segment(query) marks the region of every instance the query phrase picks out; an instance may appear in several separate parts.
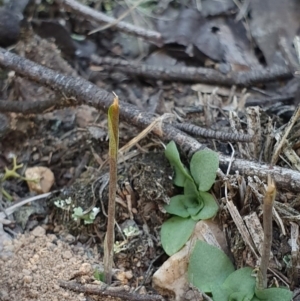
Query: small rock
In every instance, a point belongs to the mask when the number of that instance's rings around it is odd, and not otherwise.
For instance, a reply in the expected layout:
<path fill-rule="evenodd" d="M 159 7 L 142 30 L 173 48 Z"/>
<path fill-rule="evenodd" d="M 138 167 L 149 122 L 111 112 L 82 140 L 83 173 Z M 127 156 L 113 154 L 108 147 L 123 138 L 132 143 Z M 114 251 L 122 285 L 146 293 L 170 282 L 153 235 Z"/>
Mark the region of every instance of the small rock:
<path fill-rule="evenodd" d="M 69 259 L 73 257 L 73 255 L 70 251 L 66 251 L 62 253 L 62 257 L 65 259 Z"/>
<path fill-rule="evenodd" d="M 26 269 L 23 269 L 22 272 L 25 276 L 27 276 L 31 275 L 31 271 Z"/>
<path fill-rule="evenodd" d="M 139 294 L 144 295 L 148 294 L 147 293 L 147 291 L 145 287 L 145 286 L 142 286 L 139 290 Z"/>
<path fill-rule="evenodd" d="M 29 275 L 23 277 L 24 284 L 25 283 L 31 283 L 33 279 L 33 277 L 31 276 L 27 276 Z"/>
<path fill-rule="evenodd" d="M 91 272 L 92 272 L 93 269 L 92 268 L 91 264 L 87 263 L 83 263 L 80 268 L 79 271 L 85 274 L 87 274 Z"/>
<path fill-rule="evenodd" d="M 124 274 L 127 279 L 129 279 L 129 280 L 133 278 L 133 274 L 131 270 L 127 271 L 125 271 Z"/>
<path fill-rule="evenodd" d="M 3 246 L 9 246 L 13 245 L 13 242 L 10 237 L 8 239 L 4 239 L 2 243 L 3 243 Z"/>
<path fill-rule="evenodd" d="M 31 289 L 30 292 L 29 291 L 31 297 L 34 298 L 38 297 L 39 296 L 39 292 L 37 290 Z"/>
<path fill-rule="evenodd" d="M 65 237 L 65 241 L 69 243 L 73 243 L 75 241 L 75 237 L 73 235 L 69 234 Z"/>
<path fill-rule="evenodd" d="M 53 287 L 54 290 L 59 290 L 60 288 L 60 286 L 56 284 L 54 284 Z"/>
<path fill-rule="evenodd" d="M 3 247 L 3 252 L 7 252 L 10 253 L 11 251 L 11 254 L 14 250 L 14 245 L 12 244 L 8 245 L 7 245 Z"/>
<path fill-rule="evenodd" d="M 0 300 L 6 301 L 7 299 L 7 301 L 10 300 L 9 296 L 7 291 L 3 290 L 1 290 L 0 293 Z"/>
<path fill-rule="evenodd" d="M 53 251 L 55 249 L 56 245 L 50 242 L 47 242 L 46 246 L 48 250 Z"/>
<path fill-rule="evenodd" d="M 44 236 L 46 232 L 45 229 L 40 226 L 36 227 L 32 232 L 31 230 L 31 234 L 35 236 L 36 237 L 40 237 Z"/>
<path fill-rule="evenodd" d="M 69 293 L 68 292 L 64 292 L 63 295 L 64 298 L 69 298 Z"/>
<path fill-rule="evenodd" d="M 54 182 L 54 175 L 52 171 L 49 168 L 41 166 L 36 166 L 38 167 L 31 167 L 26 170 L 25 173 L 26 178 L 30 179 L 31 181 L 27 181 L 28 186 L 30 191 L 32 191 L 36 192 L 40 194 L 49 192 Z"/>
<path fill-rule="evenodd" d="M 57 240 L 57 239 L 56 235 L 52 234 L 48 234 L 47 236 L 50 242 L 52 242 L 52 243 Z"/>

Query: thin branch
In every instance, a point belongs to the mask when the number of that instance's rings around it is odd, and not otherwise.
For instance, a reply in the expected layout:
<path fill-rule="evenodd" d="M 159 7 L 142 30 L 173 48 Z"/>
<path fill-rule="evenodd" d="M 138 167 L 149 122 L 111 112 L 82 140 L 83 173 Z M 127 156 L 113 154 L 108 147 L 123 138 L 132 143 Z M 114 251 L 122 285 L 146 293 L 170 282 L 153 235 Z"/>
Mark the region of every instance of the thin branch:
<path fill-rule="evenodd" d="M 134 25 L 121 21 L 119 22 L 114 18 L 106 15 L 101 12 L 95 10 L 76 1 L 72 0 L 58 0 L 64 7 L 69 9 L 78 15 L 83 16 L 86 20 L 93 21 L 99 23 L 106 23 L 111 24 L 111 23 L 115 24 L 114 27 L 121 31 L 135 36 L 140 37 L 148 41 L 153 43 L 159 47 L 163 45 L 161 34 L 158 32 L 150 30 L 147 30 L 143 28 L 137 27 Z"/>
<path fill-rule="evenodd" d="M 250 176 L 258 176 L 261 180 L 266 181 L 269 173 L 276 183 L 277 187 L 284 190 L 298 192 L 300 191 L 300 183 L 298 182 L 300 179 L 300 172 L 285 168 L 282 168 L 278 166 L 271 166 L 268 164 L 260 164 L 256 162 L 248 160 L 240 159 L 236 159 L 232 162 L 232 166 L 231 170 L 235 171 L 239 171 L 240 174 Z M 230 158 L 222 154 L 219 155 L 220 164 L 220 168 L 226 169 L 230 162 Z"/>
<path fill-rule="evenodd" d="M 104 296 L 108 296 L 112 297 L 119 298 L 122 300 L 137 301 L 153 301 L 164 300 L 163 296 L 157 295 L 141 295 L 124 291 L 105 290 L 98 285 L 83 285 L 76 283 L 78 282 L 71 281 L 73 282 L 68 282 L 59 280 L 59 283 L 60 287 L 68 289 L 77 292 L 90 294 L 95 295 Z"/>
<path fill-rule="evenodd" d="M 195 82 L 215 84 L 221 84 L 229 86 L 234 85 L 233 79 L 225 75 L 213 69 L 206 68 L 202 68 L 174 66 L 170 66 L 166 67 L 144 64 L 137 62 L 128 61 L 116 58 L 104 57 L 100 57 L 92 54 L 91 58 L 90 63 L 94 65 L 103 67 L 107 70 L 117 71 L 132 75 L 159 80 L 176 81 L 182 81 Z"/>
<path fill-rule="evenodd" d="M 126 11 L 117 18 L 113 23 L 107 24 L 99 28 L 97 28 L 93 30 L 88 33 L 90 35 L 100 31 L 102 31 L 109 28 L 114 26 L 118 23 L 134 10 L 140 5 L 142 4 L 144 0 L 139 0 L 141 1 L 138 1 L 133 5 Z"/>
<path fill-rule="evenodd" d="M 8 101 L 0 100 L 0 111 L 1 113 L 8 112 L 13 112 L 25 114 L 32 114 L 43 113 L 49 109 L 54 110 L 56 110 L 72 106 L 74 106 L 78 105 L 78 104 L 74 98 L 65 98 L 63 97 L 58 101 L 55 99 L 39 101 Z"/>
<path fill-rule="evenodd" d="M 51 195 L 55 193 L 56 192 L 48 192 L 50 193 L 46 193 L 32 197 L 26 198 L 11 206 L 7 208 L 2 212 L 0 212 L 0 217 L 1 219 L 14 213 L 16 210 L 24 205 L 34 201 L 39 200 L 43 198 L 46 198 Z"/>
<path fill-rule="evenodd" d="M 200 127 L 193 124 L 187 123 L 173 123 L 174 126 L 179 129 L 190 134 L 193 134 L 193 136 L 197 136 L 216 139 L 219 140 L 229 142 L 229 141 L 234 142 L 251 142 L 253 138 L 251 135 L 239 133 L 230 133 L 221 131 L 217 131 L 205 128 Z"/>
<path fill-rule="evenodd" d="M 68 97 L 74 97 L 78 105 L 83 103 L 94 107 L 105 112 L 113 100 L 114 96 L 106 91 L 81 78 L 64 75 L 16 55 L 11 53 L 4 49 L 0 48 L 0 66 L 13 70 L 28 79 L 49 87 L 60 92 Z M 232 170 L 248 176 L 259 176 L 263 181 L 267 179 L 269 173 L 275 181 L 278 188 L 284 189 L 296 192 L 300 192 L 300 173 L 296 171 L 276 166 L 271 167 L 266 164 L 261 164 L 247 160 L 239 159 L 235 159 L 232 163 Z M 167 123 L 161 125 L 154 128 L 153 132 L 157 135 L 167 140 L 174 140 L 179 147 L 190 156 L 196 151 L 205 147 L 196 140 Z M 137 107 L 120 101 L 120 119 L 141 128 L 145 128 L 153 122 L 155 118 L 152 114 L 139 110 Z M 226 170 L 231 158 L 220 153 L 219 157 L 220 161 L 220 167 Z"/>
<path fill-rule="evenodd" d="M 275 66 L 268 68 L 259 68 L 248 71 L 231 72 L 226 75 L 214 69 L 198 67 L 192 67 L 170 66 L 166 67 L 143 64 L 124 60 L 116 58 L 104 57 L 100 57 L 92 54 L 90 64 L 98 65 L 107 69 L 122 72 L 127 74 L 160 80 L 177 81 L 184 81 L 200 83 L 219 84 L 229 86 L 235 85 L 242 86 L 251 86 L 257 84 L 270 82 L 278 80 L 289 79 L 293 77 L 293 75 L 287 67 Z"/>
<path fill-rule="evenodd" d="M 295 93 L 287 93 L 289 94 L 271 96 L 269 97 L 265 97 L 261 98 L 253 96 L 250 96 L 247 98 L 245 106 L 247 107 L 252 106 L 259 106 L 263 107 L 274 104 L 283 103 L 289 103 L 289 104 L 293 101 L 295 97 Z"/>

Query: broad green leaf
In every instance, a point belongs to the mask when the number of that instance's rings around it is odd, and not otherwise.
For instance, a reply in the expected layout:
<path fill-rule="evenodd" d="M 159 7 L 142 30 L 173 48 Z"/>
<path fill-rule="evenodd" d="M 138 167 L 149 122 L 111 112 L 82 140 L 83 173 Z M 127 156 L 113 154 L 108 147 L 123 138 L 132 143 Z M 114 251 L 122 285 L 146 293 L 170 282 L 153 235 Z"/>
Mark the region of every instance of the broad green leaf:
<path fill-rule="evenodd" d="M 174 254 L 181 249 L 190 237 L 194 229 L 196 222 L 189 218 L 183 218 L 174 216 L 163 223 L 161 229 L 161 240 L 164 251 L 170 256 Z"/>
<path fill-rule="evenodd" d="M 222 286 L 215 286 L 217 287 L 213 287 L 212 293 L 213 301 L 229 301 L 229 292 L 221 287 Z"/>
<path fill-rule="evenodd" d="M 215 287 L 212 293 L 213 299 L 213 301 L 253 301 L 253 299 L 249 298 L 250 295 L 248 296 L 241 292 L 235 292 L 229 295 L 228 291 L 220 287 Z"/>
<path fill-rule="evenodd" d="M 255 298 L 262 301 L 288 301 L 292 300 L 293 293 L 289 290 L 284 288 L 267 288 L 269 289 L 260 290 L 256 290 L 255 293 Z M 257 300 L 255 299 L 253 298 L 253 300 Z"/>
<path fill-rule="evenodd" d="M 198 186 L 198 190 L 203 191 L 208 191 L 214 183 L 216 177 L 216 173 L 219 165 L 219 160 L 218 155 L 216 152 L 209 150 L 202 150 L 195 153 L 192 158 L 190 164 L 190 168 L 191 174 L 193 178 Z"/>
<path fill-rule="evenodd" d="M 253 296 L 253 293 L 252 295 L 250 294 L 248 295 L 242 292 L 235 292 L 233 293 L 229 296 L 228 301 L 251 301 Z"/>
<path fill-rule="evenodd" d="M 182 163 L 180 159 L 179 153 L 177 149 L 176 145 L 174 141 L 170 141 L 166 147 L 165 154 L 171 165 L 175 170 L 175 173 L 174 184 L 179 187 L 184 187 L 184 185 L 187 179 L 191 180 L 192 182 L 192 179 L 187 169 Z"/>
<path fill-rule="evenodd" d="M 235 271 L 228 276 L 224 282 L 222 286 L 222 288 L 227 290 L 229 294 L 229 301 L 251 301 L 254 295 L 256 279 L 252 276 L 253 272 L 252 268 L 247 267 Z"/>
<path fill-rule="evenodd" d="M 202 241 L 198 241 L 195 245 L 191 255 L 188 270 L 188 278 L 191 283 L 202 291 L 206 293 L 211 293 L 216 287 L 220 287 L 228 276 L 234 271 L 234 266 L 226 255 L 226 254 L 216 247 L 210 245 Z"/>
<path fill-rule="evenodd" d="M 190 217 L 193 217 L 191 218 L 197 221 L 199 220 L 203 220 L 211 218 L 216 215 L 218 210 L 218 206 L 213 196 L 209 193 L 200 191 L 199 194 L 199 201 L 200 203 L 202 199 L 203 207 L 200 212 L 196 215 Z"/>

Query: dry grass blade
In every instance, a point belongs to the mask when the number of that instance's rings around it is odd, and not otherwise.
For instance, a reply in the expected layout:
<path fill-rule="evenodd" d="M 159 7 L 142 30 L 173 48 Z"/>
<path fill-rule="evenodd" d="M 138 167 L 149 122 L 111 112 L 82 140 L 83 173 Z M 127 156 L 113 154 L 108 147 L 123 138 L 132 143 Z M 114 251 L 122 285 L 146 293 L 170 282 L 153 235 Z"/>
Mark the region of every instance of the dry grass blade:
<path fill-rule="evenodd" d="M 282 137 L 280 140 L 279 139 L 275 145 L 274 149 L 275 149 L 271 160 L 271 164 L 272 166 L 276 164 L 279 157 L 282 149 L 292 128 L 297 120 L 299 119 L 300 115 L 300 103 L 297 108 L 295 110 L 293 115 L 285 128 L 284 132 L 282 133 Z"/>
<path fill-rule="evenodd" d="M 141 0 L 139 1 L 126 11 L 119 17 L 114 21 L 110 23 L 98 28 L 93 30 L 88 33 L 90 35 L 100 31 L 102 31 L 109 28 L 114 26 L 120 22 L 122 20 L 137 7 L 141 4 L 142 4 L 144 0 Z"/>
<path fill-rule="evenodd" d="M 236 207 L 231 200 L 227 202 L 227 207 L 233 220 L 243 239 L 245 243 L 250 249 L 255 256 L 257 259 L 258 257 L 250 235 L 244 223 L 242 218 L 239 213 Z"/>
<path fill-rule="evenodd" d="M 293 222 L 291 222 L 291 277 L 294 285 L 296 285 L 298 280 L 299 262 L 298 253 L 299 255 L 299 243 L 298 245 L 299 237 L 299 225 Z"/>
<path fill-rule="evenodd" d="M 121 148 L 119 150 L 119 155 L 123 155 L 126 151 L 130 150 L 130 148 L 137 144 L 137 143 L 152 131 L 156 128 L 156 133 L 162 132 L 161 127 L 162 122 L 166 119 L 167 119 L 174 116 L 173 115 L 168 113 L 166 113 L 156 119 L 148 126 L 134 138 Z"/>

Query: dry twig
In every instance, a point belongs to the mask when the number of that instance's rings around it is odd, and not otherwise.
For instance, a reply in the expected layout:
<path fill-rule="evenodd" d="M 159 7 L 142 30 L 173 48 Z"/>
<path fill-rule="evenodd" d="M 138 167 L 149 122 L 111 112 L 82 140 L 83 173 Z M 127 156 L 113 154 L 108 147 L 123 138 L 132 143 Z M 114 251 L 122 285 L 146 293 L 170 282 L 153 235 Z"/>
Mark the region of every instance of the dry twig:
<path fill-rule="evenodd" d="M 20 75 L 38 83 L 49 87 L 69 97 L 75 98 L 78 105 L 83 103 L 94 107 L 103 111 L 106 111 L 113 100 L 113 94 L 101 89 L 87 81 L 78 77 L 67 76 L 11 53 L 4 49 L 0 48 L 0 66 L 13 70 Z M 247 160 L 239 159 L 234 159 L 231 170 L 235 171 L 238 170 L 240 174 L 245 174 L 249 176 L 255 175 L 259 177 L 263 180 L 267 180 L 267 175 L 270 174 L 276 183 L 278 188 L 284 189 L 296 192 L 300 192 L 300 173 L 296 171 L 275 166 L 271 167 L 266 164 L 261 164 Z M 179 147 L 190 156 L 196 151 L 205 147 L 196 140 L 169 124 L 163 123 L 160 129 L 156 127 L 152 130 L 155 134 L 167 140 L 174 140 Z M 120 119 L 138 127 L 144 128 L 151 124 L 155 119 L 154 115 L 142 111 L 132 105 L 120 101 Z M 220 163 L 220 167 L 226 169 L 230 162 L 230 158 L 222 154 L 219 155 Z"/>
<path fill-rule="evenodd" d="M 52 99 L 40 101 L 8 101 L 0 100 L 0 113 L 9 112 L 21 113 L 25 115 L 28 114 L 33 114 L 44 113 L 49 109 L 51 109 L 51 111 L 56 110 L 77 105 L 76 99 L 72 98 L 66 98 L 62 97 L 59 101 L 55 99 Z"/>
<path fill-rule="evenodd" d="M 160 80 L 193 82 L 200 83 L 217 84 L 229 86 L 235 85 L 242 86 L 250 86 L 263 83 L 292 78 L 293 76 L 289 69 L 287 67 L 275 66 L 269 68 L 259 68 L 249 71 L 231 72 L 226 75 L 213 69 L 198 67 L 190 67 L 172 66 L 165 67 L 142 64 L 138 62 L 131 62 L 120 59 L 105 57 L 105 58 L 93 55 L 91 57 L 91 63 L 97 66 L 98 65 L 107 69 L 122 72 L 127 74 Z"/>
<path fill-rule="evenodd" d="M 114 24 L 114 27 L 123 32 L 140 37 L 144 38 L 144 39 L 157 45 L 158 46 L 162 46 L 162 39 L 161 34 L 155 31 L 147 30 L 143 28 L 137 27 L 129 23 L 121 21 L 118 22 L 115 18 L 107 16 L 101 12 L 95 10 L 76 1 L 72 0 L 60 0 L 61 4 L 65 7 L 71 10 L 77 14 L 82 16 L 88 20 L 92 20 L 98 23 L 103 23 Z"/>
<path fill-rule="evenodd" d="M 251 142 L 253 138 L 251 135 L 239 133 L 231 133 L 220 131 L 216 131 L 200 127 L 193 124 L 187 123 L 173 123 L 174 126 L 179 129 L 190 134 L 193 134 L 194 136 L 198 136 L 202 137 L 211 138 L 218 140 L 230 142 Z"/>
<path fill-rule="evenodd" d="M 151 301 L 164 300 L 162 296 L 158 295 L 142 295 L 131 293 L 124 291 L 104 290 L 98 285 L 83 285 L 76 283 L 78 282 L 71 281 L 73 282 L 68 282 L 59 280 L 59 285 L 64 288 L 74 291 L 84 293 L 95 295 L 106 296 L 114 297 L 119 298 L 122 300 L 137 301 Z"/>

